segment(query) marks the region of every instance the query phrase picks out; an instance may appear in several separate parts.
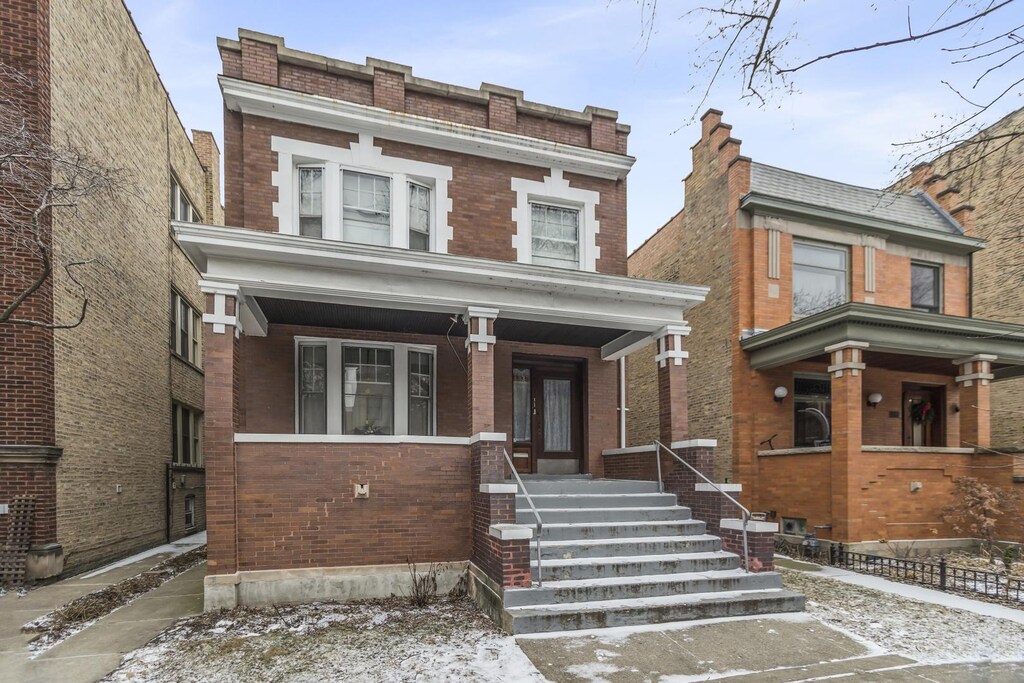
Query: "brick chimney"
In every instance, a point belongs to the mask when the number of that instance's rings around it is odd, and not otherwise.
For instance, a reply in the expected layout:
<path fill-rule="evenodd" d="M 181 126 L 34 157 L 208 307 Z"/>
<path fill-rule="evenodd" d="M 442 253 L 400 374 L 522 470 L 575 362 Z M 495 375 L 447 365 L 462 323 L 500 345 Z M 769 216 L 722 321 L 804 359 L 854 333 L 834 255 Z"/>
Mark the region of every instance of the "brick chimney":
<path fill-rule="evenodd" d="M 204 196 L 203 215 L 209 224 L 220 225 L 224 223 L 224 211 L 220 198 L 220 151 L 212 132 L 192 129 L 193 147 L 204 169 Z"/>

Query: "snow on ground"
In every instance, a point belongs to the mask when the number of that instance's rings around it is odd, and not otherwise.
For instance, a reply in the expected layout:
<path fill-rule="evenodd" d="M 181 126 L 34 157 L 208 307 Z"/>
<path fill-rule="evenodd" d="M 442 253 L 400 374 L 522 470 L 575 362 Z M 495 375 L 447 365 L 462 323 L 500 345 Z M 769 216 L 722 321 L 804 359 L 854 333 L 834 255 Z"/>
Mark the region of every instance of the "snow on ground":
<path fill-rule="evenodd" d="M 782 569 L 785 587 L 804 593 L 807 599 L 807 612 L 828 625 L 875 644 L 892 653 L 905 656 L 926 663 L 990 660 L 1024 660 L 1024 624 L 998 617 L 913 599 L 902 594 L 903 590 L 885 592 L 839 580 L 819 572 L 806 572 Z M 884 582 L 893 586 L 906 587 L 892 582 Z"/>
<path fill-rule="evenodd" d="M 441 600 L 426 608 L 414 608 L 402 599 L 354 603 L 316 603 L 306 605 L 239 609 L 205 614 L 178 622 L 147 646 L 131 653 L 107 681 L 114 683 L 193 683 L 198 680 L 210 683 L 247 682 L 311 683 L 332 680 L 351 682 L 432 683 L 446 681 L 528 683 L 546 682 L 511 637 L 502 633 L 468 600 Z"/>

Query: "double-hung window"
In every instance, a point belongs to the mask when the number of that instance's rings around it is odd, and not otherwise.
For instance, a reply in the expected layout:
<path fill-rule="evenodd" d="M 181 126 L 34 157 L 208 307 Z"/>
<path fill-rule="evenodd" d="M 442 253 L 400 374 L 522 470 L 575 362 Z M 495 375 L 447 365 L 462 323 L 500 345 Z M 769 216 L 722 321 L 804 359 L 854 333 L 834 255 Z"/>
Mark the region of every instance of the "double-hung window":
<path fill-rule="evenodd" d="M 194 495 L 189 495 L 185 497 L 184 506 L 184 520 L 186 529 L 193 529 L 196 525 L 196 514 L 195 504 L 196 500 Z"/>
<path fill-rule="evenodd" d="M 346 170 L 342 172 L 343 177 L 342 200 L 342 237 L 344 241 L 357 243 L 387 246 L 391 244 L 391 179 L 388 177 Z"/>
<path fill-rule="evenodd" d="M 849 250 L 845 247 L 816 243 L 793 241 L 793 316 L 798 317 L 811 315 L 845 303 L 849 300 L 848 287 L 848 274 Z"/>
<path fill-rule="evenodd" d="M 303 166 L 298 169 L 299 201 L 299 234 L 303 236 L 321 238 L 323 237 L 323 178 L 324 168 L 317 166 Z"/>
<path fill-rule="evenodd" d="M 170 193 L 169 214 L 171 219 L 188 222 L 202 222 L 198 212 L 181 187 L 176 178 L 172 176 L 170 186 Z"/>
<path fill-rule="evenodd" d="M 533 263 L 569 269 L 580 269 L 579 247 L 580 209 L 531 202 L 531 231 Z"/>
<path fill-rule="evenodd" d="M 911 267 L 911 306 L 913 310 L 932 313 L 941 313 L 942 269 L 938 264 L 912 262 Z"/>
<path fill-rule="evenodd" d="M 176 291 L 172 289 L 171 296 L 171 331 L 170 346 L 172 351 L 182 359 L 195 365 L 200 366 L 202 354 L 202 318 L 199 312 L 189 304 L 187 300 Z"/>
<path fill-rule="evenodd" d="M 203 422 L 202 413 L 179 403 L 172 403 L 172 460 L 174 464 L 183 465 L 200 466 L 202 462 L 202 438 Z"/>
<path fill-rule="evenodd" d="M 413 250 L 430 251 L 431 197 L 431 191 L 429 187 L 418 183 L 408 182 L 409 209 L 409 248 Z"/>
<path fill-rule="evenodd" d="M 410 435 L 433 436 L 435 432 L 435 351 L 433 347 L 403 344 L 374 344 L 336 340 L 299 339 L 297 349 L 297 413 L 296 428 L 299 433 L 314 434 L 334 433 L 352 435 Z"/>

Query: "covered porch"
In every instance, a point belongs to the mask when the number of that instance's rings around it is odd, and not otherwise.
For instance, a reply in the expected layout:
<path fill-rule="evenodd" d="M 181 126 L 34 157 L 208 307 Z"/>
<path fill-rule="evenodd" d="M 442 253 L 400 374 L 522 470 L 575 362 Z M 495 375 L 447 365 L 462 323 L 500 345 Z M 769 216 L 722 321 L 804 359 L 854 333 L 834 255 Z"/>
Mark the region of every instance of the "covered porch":
<path fill-rule="evenodd" d="M 442 564 L 441 587 L 456 580 L 469 561 L 481 568 L 517 539 L 496 537 L 494 526 L 515 521 L 514 492 L 507 490 L 506 452 L 519 472 L 603 476 L 602 451 L 622 446 L 621 358 L 659 339 L 678 394 L 685 396 L 682 338 L 687 334 L 685 311 L 704 300 L 705 288 L 524 264 L 320 240 L 232 228 L 175 224 L 176 237 L 202 273 L 207 300 L 205 350 L 206 395 L 205 436 L 209 494 L 210 569 L 228 602 L 276 601 L 303 586 L 318 585 L 332 597 L 361 597 L 394 591 L 408 576 L 406 562 Z M 685 425 L 685 399 L 677 406 L 667 399 L 660 412 Z M 499 563 L 491 578 L 501 585 L 509 580 Z"/>
<path fill-rule="evenodd" d="M 751 368 L 752 395 L 759 397 L 742 449 L 738 448 L 738 478 L 753 489 L 755 507 L 780 523 L 783 534 L 817 531 L 820 537 L 851 542 L 952 538 L 958 533 L 947 523 L 945 509 L 952 503 L 956 478 L 973 477 L 1012 487 L 1013 458 L 991 451 L 991 420 L 1008 418 L 992 413 L 989 394 L 992 381 L 1017 374 L 1024 366 L 1024 339 L 1016 325 L 858 303 L 850 303 L 741 340 Z"/>

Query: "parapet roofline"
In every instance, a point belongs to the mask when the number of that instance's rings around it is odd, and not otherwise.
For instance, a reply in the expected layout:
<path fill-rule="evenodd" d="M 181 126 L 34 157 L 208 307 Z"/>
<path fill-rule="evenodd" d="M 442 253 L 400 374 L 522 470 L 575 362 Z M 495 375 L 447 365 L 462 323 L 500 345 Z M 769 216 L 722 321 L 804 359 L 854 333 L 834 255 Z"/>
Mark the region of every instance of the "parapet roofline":
<path fill-rule="evenodd" d="M 489 101 L 492 93 L 515 98 L 517 111 L 543 118 L 577 124 L 588 124 L 596 117 L 616 120 L 619 114 L 615 110 L 588 105 L 581 112 L 525 100 L 521 90 L 485 83 L 476 89 L 414 76 L 410 66 L 367 56 L 365 65 L 286 47 L 283 37 L 240 28 L 238 40 L 217 37 L 218 49 L 240 51 L 242 38 L 275 45 L 279 61 L 318 70 L 371 81 L 375 68 L 403 74 L 407 89 L 484 104 Z M 627 124 L 616 122 L 616 131 L 629 134 L 631 127 Z"/>

